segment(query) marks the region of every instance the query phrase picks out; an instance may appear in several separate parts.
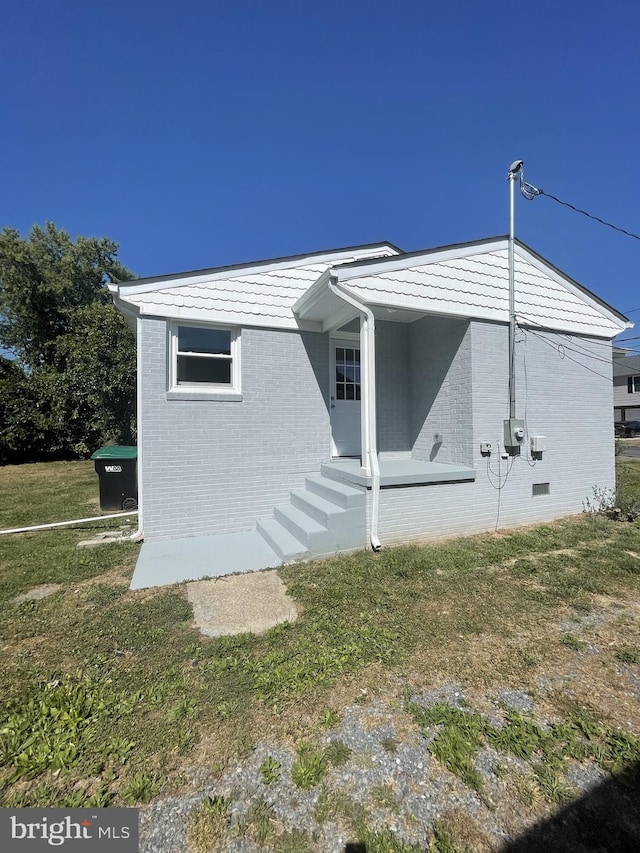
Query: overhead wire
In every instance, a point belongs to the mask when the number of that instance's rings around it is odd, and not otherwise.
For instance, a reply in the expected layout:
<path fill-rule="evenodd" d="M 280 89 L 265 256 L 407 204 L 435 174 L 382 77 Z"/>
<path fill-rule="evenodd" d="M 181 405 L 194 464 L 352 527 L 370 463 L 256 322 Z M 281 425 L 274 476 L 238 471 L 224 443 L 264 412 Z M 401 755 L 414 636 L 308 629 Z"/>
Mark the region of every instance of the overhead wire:
<path fill-rule="evenodd" d="M 569 340 L 578 350 L 582 350 L 583 354 L 594 359 L 600 360 L 608 364 L 612 359 L 596 355 L 583 348 L 581 344 L 584 338 L 560 332 L 552 329 L 548 329 L 537 321 L 517 311 L 517 316 L 526 321 L 534 324 L 542 331 L 551 331 L 556 334 L 560 334 Z M 590 345 L 596 347 L 604 347 L 607 352 L 611 353 L 612 347 L 612 342 L 590 341 Z M 640 337 L 627 339 L 628 340 L 640 340 Z M 525 328 L 520 324 L 517 324 L 524 332 Z M 623 344 L 625 341 L 621 341 Z"/>
<path fill-rule="evenodd" d="M 520 189 L 523 196 L 528 200 L 532 200 L 539 195 L 543 195 L 561 205 L 567 207 L 588 218 L 635 239 L 640 241 L 640 235 L 634 233 L 611 223 L 589 212 L 559 198 L 525 181 L 523 174 L 523 169 L 520 172 Z"/>
<path fill-rule="evenodd" d="M 559 356 L 563 359 L 565 358 L 580 366 L 584 369 L 605 380 L 608 382 L 612 382 L 612 377 L 601 373 L 595 370 L 567 354 L 566 351 L 567 348 L 562 344 L 555 344 L 533 330 L 529 328 L 528 332 L 538 338 L 550 347 L 558 352 Z"/>

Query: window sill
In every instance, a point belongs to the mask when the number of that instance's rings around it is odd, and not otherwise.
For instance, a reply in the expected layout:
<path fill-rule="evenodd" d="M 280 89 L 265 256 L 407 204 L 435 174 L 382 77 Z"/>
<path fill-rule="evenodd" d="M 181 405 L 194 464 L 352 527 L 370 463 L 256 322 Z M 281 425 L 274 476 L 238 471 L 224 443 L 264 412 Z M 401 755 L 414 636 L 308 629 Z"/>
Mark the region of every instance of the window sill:
<path fill-rule="evenodd" d="M 166 400 L 199 401 L 228 402 L 241 402 L 243 398 L 241 392 L 237 391 L 209 390 L 209 391 L 188 388 L 190 389 L 173 389 L 166 392 Z"/>

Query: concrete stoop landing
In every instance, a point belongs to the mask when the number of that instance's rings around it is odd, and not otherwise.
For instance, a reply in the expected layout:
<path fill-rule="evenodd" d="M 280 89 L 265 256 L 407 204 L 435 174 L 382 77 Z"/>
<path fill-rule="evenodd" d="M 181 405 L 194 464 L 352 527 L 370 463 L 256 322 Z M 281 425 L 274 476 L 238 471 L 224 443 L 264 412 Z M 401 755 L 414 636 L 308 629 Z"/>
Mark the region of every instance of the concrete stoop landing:
<path fill-rule="evenodd" d="M 305 487 L 291 492 L 289 503 L 275 508 L 272 517 L 258 521 L 255 530 L 233 533 L 144 542 L 131 580 L 131 589 L 168 585 L 188 581 L 272 568 L 282 564 L 366 548 L 366 492 L 364 487 L 351 485 L 321 474 L 306 478 Z"/>

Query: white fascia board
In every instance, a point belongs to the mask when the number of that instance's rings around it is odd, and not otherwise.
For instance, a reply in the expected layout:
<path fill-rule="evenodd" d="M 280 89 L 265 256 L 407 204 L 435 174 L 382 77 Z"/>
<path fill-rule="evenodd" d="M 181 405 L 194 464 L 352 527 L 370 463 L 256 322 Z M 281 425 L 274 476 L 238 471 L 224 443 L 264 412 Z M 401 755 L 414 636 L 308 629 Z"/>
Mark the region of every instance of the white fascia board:
<path fill-rule="evenodd" d="M 317 321 L 297 320 L 293 316 L 289 318 L 270 317 L 241 313 L 206 311 L 191 308 L 169 307 L 159 312 L 159 306 L 147 306 L 146 310 L 141 305 L 141 316 L 157 319 L 183 321 L 232 326 L 298 331 L 323 332 L 322 323 Z"/>
<path fill-rule="evenodd" d="M 394 255 L 398 252 L 386 243 L 366 250 L 328 252 L 324 254 L 311 254 L 294 260 L 284 261 L 274 261 L 256 265 L 249 264 L 245 266 L 222 270 L 218 272 L 214 270 L 193 275 L 187 273 L 183 278 L 179 274 L 174 278 L 146 282 L 138 285 L 134 283 L 125 285 L 126 293 L 138 294 L 192 285 L 232 279 L 249 275 L 263 274 L 283 270 L 308 267 L 320 264 L 327 264 L 347 258 L 361 259 Z"/>
<path fill-rule="evenodd" d="M 606 318 L 622 331 L 633 327 L 633 323 L 624 321 L 596 299 L 592 297 L 581 288 L 577 287 L 571 280 L 540 260 L 521 246 L 516 243 L 515 248 L 515 254 L 533 266 L 545 275 L 563 287 Z M 525 320 L 524 315 L 519 315 Z"/>
<path fill-rule="evenodd" d="M 380 274 L 405 269 L 439 263 L 450 260 L 454 260 L 497 251 L 507 248 L 508 242 L 505 238 L 467 247 L 461 247 L 439 251 L 427 250 L 421 253 L 406 254 L 377 263 L 362 263 L 356 262 L 347 266 L 337 266 L 331 271 L 339 283 L 363 277 L 375 277 Z"/>

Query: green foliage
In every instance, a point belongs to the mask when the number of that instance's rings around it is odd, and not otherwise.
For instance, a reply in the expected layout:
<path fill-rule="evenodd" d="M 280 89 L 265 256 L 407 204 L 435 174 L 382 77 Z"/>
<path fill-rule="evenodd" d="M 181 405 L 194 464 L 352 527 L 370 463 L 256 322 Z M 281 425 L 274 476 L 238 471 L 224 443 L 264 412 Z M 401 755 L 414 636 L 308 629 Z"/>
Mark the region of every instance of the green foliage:
<path fill-rule="evenodd" d="M 637 647 L 623 646 L 616 651 L 615 656 L 621 662 L 628 664 L 640 664 L 640 651 Z"/>
<path fill-rule="evenodd" d="M 108 680 L 100 681 L 89 676 L 78 673 L 38 685 L 38 689 L 24 701 L 13 701 L 0 721 L 0 766 L 11 768 L 13 781 L 22 778 L 32 779 L 47 770 L 55 771 L 66 770 L 80 763 L 90 751 L 96 749 L 95 743 L 100 724 L 106 720 L 113 721 L 131 712 L 138 698 L 114 691 Z M 123 761 L 133 745 L 110 742 L 105 753 Z"/>
<path fill-rule="evenodd" d="M 339 724 L 340 719 L 339 715 L 335 710 L 331 709 L 327 709 L 323 714 L 320 720 L 320 724 L 322 728 L 330 729 L 334 727 Z"/>
<path fill-rule="evenodd" d="M 314 750 L 309 744 L 301 744 L 298 748 L 297 757 L 293 764 L 291 772 L 291 779 L 296 786 L 301 788 L 306 789 L 316 786 L 321 780 L 327 768 L 327 759 L 324 753 Z"/>
<path fill-rule="evenodd" d="M 410 703 L 407 708 L 426 736 L 431 735 L 434 726 L 438 731 L 428 747 L 433 755 L 450 770 L 469 785 L 482 793 L 482 780 L 474 764 L 478 750 L 486 743 L 498 751 L 509 752 L 522 760 L 537 760 L 533 767 L 540 789 L 551 802 L 558 803 L 567 802 L 572 792 L 559 776 L 567 758 L 594 761 L 609 772 L 617 772 L 640 760 L 640 739 L 630 733 L 604 725 L 587 709 L 579 708 L 570 713 L 563 722 L 552 725 L 548 731 L 544 730 L 532 720 L 513 710 L 505 711 L 505 726 L 495 728 L 483 715 L 446 705 L 436 705 L 425 708 Z"/>
<path fill-rule="evenodd" d="M 105 282 L 129 279 L 133 275 L 116 260 L 117 245 L 105 238 L 78 238 L 74 243 L 67 233 L 49 223 L 43 228 L 35 226 L 26 240 L 11 228 L 0 232 L 0 345 L 17 355 L 15 363 L 3 358 L 0 364 L 0 463 L 88 454 L 106 442 L 131 443 L 134 436 L 135 340 L 112 303 Z"/>
<path fill-rule="evenodd" d="M 163 781 L 157 773 L 138 772 L 132 777 L 127 784 L 121 794 L 123 800 L 131 805 L 138 803 L 148 803 L 159 793 L 162 787 Z"/>
<path fill-rule="evenodd" d="M 220 795 L 206 796 L 198 807 L 194 808 L 190 814 L 187 835 L 190 848 L 196 853 L 209 853 L 213 849 L 217 849 L 226 831 L 229 821 L 229 810 L 230 802 Z"/>
<path fill-rule="evenodd" d="M 335 767 L 341 766 L 348 761 L 352 754 L 352 750 L 342 741 L 338 740 L 334 740 L 325 748 L 325 755 L 330 764 Z"/>
<path fill-rule="evenodd" d="M 266 785 L 271 785 L 278 781 L 280 777 L 280 763 L 270 755 L 265 757 L 260 768 L 261 781 Z"/>
<path fill-rule="evenodd" d="M 587 644 L 568 632 L 561 639 L 562 643 L 575 651 L 579 651 L 586 647 Z"/>

